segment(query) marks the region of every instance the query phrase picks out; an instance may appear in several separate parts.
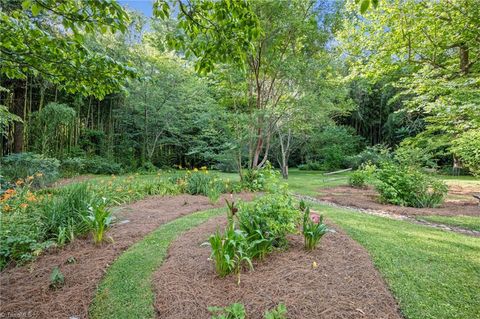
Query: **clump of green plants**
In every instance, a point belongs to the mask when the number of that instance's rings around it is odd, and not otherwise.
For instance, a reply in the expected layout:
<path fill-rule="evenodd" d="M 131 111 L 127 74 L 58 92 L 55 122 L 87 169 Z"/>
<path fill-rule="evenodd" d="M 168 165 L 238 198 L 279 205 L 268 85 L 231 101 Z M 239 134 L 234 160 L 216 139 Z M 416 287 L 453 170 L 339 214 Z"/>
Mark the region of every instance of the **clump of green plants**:
<path fill-rule="evenodd" d="M 409 166 L 398 165 L 391 162 L 385 162 L 375 172 L 375 186 L 381 197 L 382 201 L 396 205 L 422 208 L 423 207 L 436 207 L 442 203 L 447 193 L 448 189 L 447 185 L 443 182 L 433 177 L 422 172 L 417 168 Z"/>
<path fill-rule="evenodd" d="M 18 153 L 14 154 L 11 154 L 2 158 L 0 164 L 0 173 L 4 178 L 14 182 L 21 180 L 25 180 L 35 176 L 36 178 L 32 179 L 30 185 L 31 187 L 38 188 L 43 187 L 55 181 L 59 176 L 59 170 L 60 162 L 56 159 L 33 153 Z"/>
<path fill-rule="evenodd" d="M 302 231 L 304 238 L 304 245 L 306 250 L 314 250 L 322 237 L 328 232 L 328 228 L 323 222 L 323 216 L 311 212 L 309 207 L 307 207 L 303 201 L 300 204 L 300 208 L 303 212 L 303 227 Z"/>
<path fill-rule="evenodd" d="M 247 315 L 244 305 L 240 303 L 234 303 L 226 307 L 208 307 L 208 309 L 212 314 L 211 319 L 245 319 Z M 264 314 L 264 319 L 287 319 L 287 309 L 284 304 L 280 303 L 274 309 L 270 310 L 266 310 Z"/>
<path fill-rule="evenodd" d="M 264 319 L 287 319 L 287 310 L 286 306 L 282 303 L 279 303 L 275 308 L 271 310 L 267 310 L 264 315 Z"/>
<path fill-rule="evenodd" d="M 110 211 L 106 208 L 105 204 L 104 204 L 89 208 L 89 215 L 86 216 L 85 220 L 92 234 L 93 238 L 95 244 L 99 244 L 104 241 L 104 236 L 105 232 L 110 226 L 112 222 L 112 216 Z"/>
<path fill-rule="evenodd" d="M 362 189 L 362 188 L 366 188 L 367 184 L 367 176 L 365 172 L 361 170 L 356 170 L 358 171 L 354 171 L 349 177 L 349 178 L 348 182 L 351 187 Z"/>
<path fill-rule="evenodd" d="M 264 167 L 257 169 L 247 169 L 242 171 L 242 178 L 241 183 L 243 188 L 250 191 L 271 191 L 275 188 L 278 183 L 279 177 L 279 172 L 275 170 L 268 160 Z"/>
<path fill-rule="evenodd" d="M 208 307 L 208 309 L 212 314 L 211 319 L 245 319 L 246 317 L 246 313 L 244 305 L 239 303 L 234 303 L 226 307 Z"/>
<path fill-rule="evenodd" d="M 240 271 L 243 266 L 248 266 L 253 269 L 250 252 L 249 245 L 246 234 L 242 231 L 235 228 L 235 223 L 233 218 L 235 211 L 233 205 L 228 205 L 228 224 L 222 235 L 218 228 L 214 235 L 210 236 L 209 241 L 212 251 L 211 257 L 214 261 L 216 270 L 219 276 L 224 277 L 231 273 L 235 273 L 237 276 L 237 284 L 240 284 Z"/>
<path fill-rule="evenodd" d="M 58 289 L 62 287 L 64 285 L 65 281 L 64 275 L 62 273 L 58 267 L 54 267 L 52 271 L 50 277 L 50 286 L 49 284 L 50 289 Z"/>
<path fill-rule="evenodd" d="M 301 213 L 296 207 L 294 199 L 285 192 L 281 193 L 277 193 L 267 194 L 250 203 L 241 203 L 239 206 L 239 211 L 236 216 L 239 222 L 240 229 L 247 233 L 247 236 L 253 240 L 260 240 L 265 239 L 269 241 L 271 247 L 285 247 L 287 244 L 287 234 L 294 233 L 297 231 L 297 226 L 301 219 Z M 261 242 L 262 246 L 267 244 Z"/>

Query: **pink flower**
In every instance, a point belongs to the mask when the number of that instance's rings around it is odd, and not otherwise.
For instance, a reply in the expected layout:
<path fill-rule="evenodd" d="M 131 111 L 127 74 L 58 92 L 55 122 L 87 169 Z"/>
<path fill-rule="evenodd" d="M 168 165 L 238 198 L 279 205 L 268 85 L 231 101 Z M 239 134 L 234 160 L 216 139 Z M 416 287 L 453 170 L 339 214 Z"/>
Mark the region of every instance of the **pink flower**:
<path fill-rule="evenodd" d="M 310 213 L 310 218 L 313 223 L 318 224 L 320 221 L 320 215 L 316 213 Z"/>

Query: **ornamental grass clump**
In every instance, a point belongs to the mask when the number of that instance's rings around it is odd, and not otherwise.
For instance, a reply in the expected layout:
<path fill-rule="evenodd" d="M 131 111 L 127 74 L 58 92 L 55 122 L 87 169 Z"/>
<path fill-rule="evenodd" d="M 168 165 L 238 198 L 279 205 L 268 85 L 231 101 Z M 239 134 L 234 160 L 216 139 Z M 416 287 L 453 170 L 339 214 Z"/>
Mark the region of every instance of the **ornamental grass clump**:
<path fill-rule="evenodd" d="M 328 232 L 328 228 L 323 222 L 323 216 L 311 212 L 309 207 L 306 207 L 305 203 L 302 201 L 300 206 L 302 211 L 304 212 L 303 219 L 303 227 L 302 231 L 304 238 L 305 249 L 309 251 L 315 249 L 318 243 L 323 236 Z"/>

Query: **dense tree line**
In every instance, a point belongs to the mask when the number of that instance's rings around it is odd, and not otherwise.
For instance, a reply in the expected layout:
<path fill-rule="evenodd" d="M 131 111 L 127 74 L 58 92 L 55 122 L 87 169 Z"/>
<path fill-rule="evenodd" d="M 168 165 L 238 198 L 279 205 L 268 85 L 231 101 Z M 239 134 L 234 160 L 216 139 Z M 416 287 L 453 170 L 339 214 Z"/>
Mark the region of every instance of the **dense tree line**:
<path fill-rule="evenodd" d="M 479 128 L 479 12 L 474 0 L 432 2 L 407 0 L 385 1 L 355 1 L 320 3 L 308 0 L 276 1 L 272 0 L 252 1 L 155 1 L 152 20 L 128 11 L 114 1 L 69 1 L 46 0 L 11 1 L 1 0 L 0 76 L 1 154 L 33 152 L 63 160 L 75 158 L 99 158 L 122 165 L 126 169 L 158 167 L 216 165 L 221 169 L 260 168 L 268 161 L 279 166 L 286 178 L 289 167 L 313 162 L 324 170 L 352 166 L 350 158 L 369 145 L 382 144 L 391 148 L 423 149 L 438 163 L 446 166 L 459 161 L 473 169 L 479 160 L 476 142 Z"/>

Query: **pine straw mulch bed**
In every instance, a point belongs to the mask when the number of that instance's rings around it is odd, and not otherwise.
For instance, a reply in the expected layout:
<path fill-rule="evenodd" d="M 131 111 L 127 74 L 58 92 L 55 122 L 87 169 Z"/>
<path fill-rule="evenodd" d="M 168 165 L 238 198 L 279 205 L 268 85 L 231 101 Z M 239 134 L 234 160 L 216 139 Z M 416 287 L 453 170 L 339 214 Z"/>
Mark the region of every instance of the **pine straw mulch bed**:
<path fill-rule="evenodd" d="M 114 242 L 95 247 L 90 239 L 77 239 L 72 243 L 63 248 L 48 252 L 29 265 L 7 269 L 0 273 L 0 318 L 87 318 L 88 308 L 94 296 L 98 284 L 110 264 L 123 252 L 133 244 L 161 225 L 182 216 L 224 205 L 223 200 L 227 195 L 220 199 L 216 205 L 212 205 L 207 198 L 202 196 L 181 195 L 166 197 L 156 196 L 127 205 L 123 206 L 115 215 L 126 223 L 117 223 L 106 235 L 113 237 Z M 65 284 L 61 289 L 55 290 L 49 289 L 51 271 L 57 265 L 65 277 Z M 234 195 L 247 200 L 253 198 L 253 194 L 244 194 Z M 67 263 L 70 258 L 75 258 L 75 263 Z"/>
<path fill-rule="evenodd" d="M 316 197 L 321 200 L 328 201 L 339 205 L 352 207 L 356 208 L 367 209 L 386 211 L 395 214 L 410 216 L 433 215 L 453 216 L 457 215 L 480 216 L 480 208 L 477 201 L 472 197 L 468 199 L 452 200 L 447 198 L 445 202 L 440 206 L 436 208 L 421 208 L 405 207 L 388 204 L 384 204 L 380 202 L 379 195 L 373 188 L 363 189 L 358 189 L 347 186 L 334 187 L 321 189 Z M 469 189 L 458 190 L 458 187 L 454 188 L 450 187 L 449 195 L 471 195 L 474 191 Z M 478 190 L 480 193 L 480 185 Z"/>
<path fill-rule="evenodd" d="M 218 217 L 211 220 L 185 233 L 171 244 L 168 257 L 154 275 L 157 318 L 185 319 L 196 318 L 210 318 L 207 306 L 226 306 L 235 302 L 244 303 L 249 319 L 263 318 L 263 312 L 274 307 L 279 303 L 284 303 L 288 310 L 288 319 L 347 318 L 402 318 L 397 305 L 380 274 L 374 267 L 367 252 L 357 243 L 336 227 L 336 232 L 325 235 L 315 251 L 306 253 L 303 249 L 303 237 L 296 235 L 289 238 L 289 250 L 274 252 L 263 260 L 254 264 L 254 271 L 242 272 L 241 285 L 237 287 L 235 275 L 220 279 L 215 273 L 213 261 L 209 260 L 210 248 L 203 244 L 215 230 L 219 224 L 222 230 L 225 225 L 225 217 Z M 315 260 L 317 268 L 312 267 Z"/>

